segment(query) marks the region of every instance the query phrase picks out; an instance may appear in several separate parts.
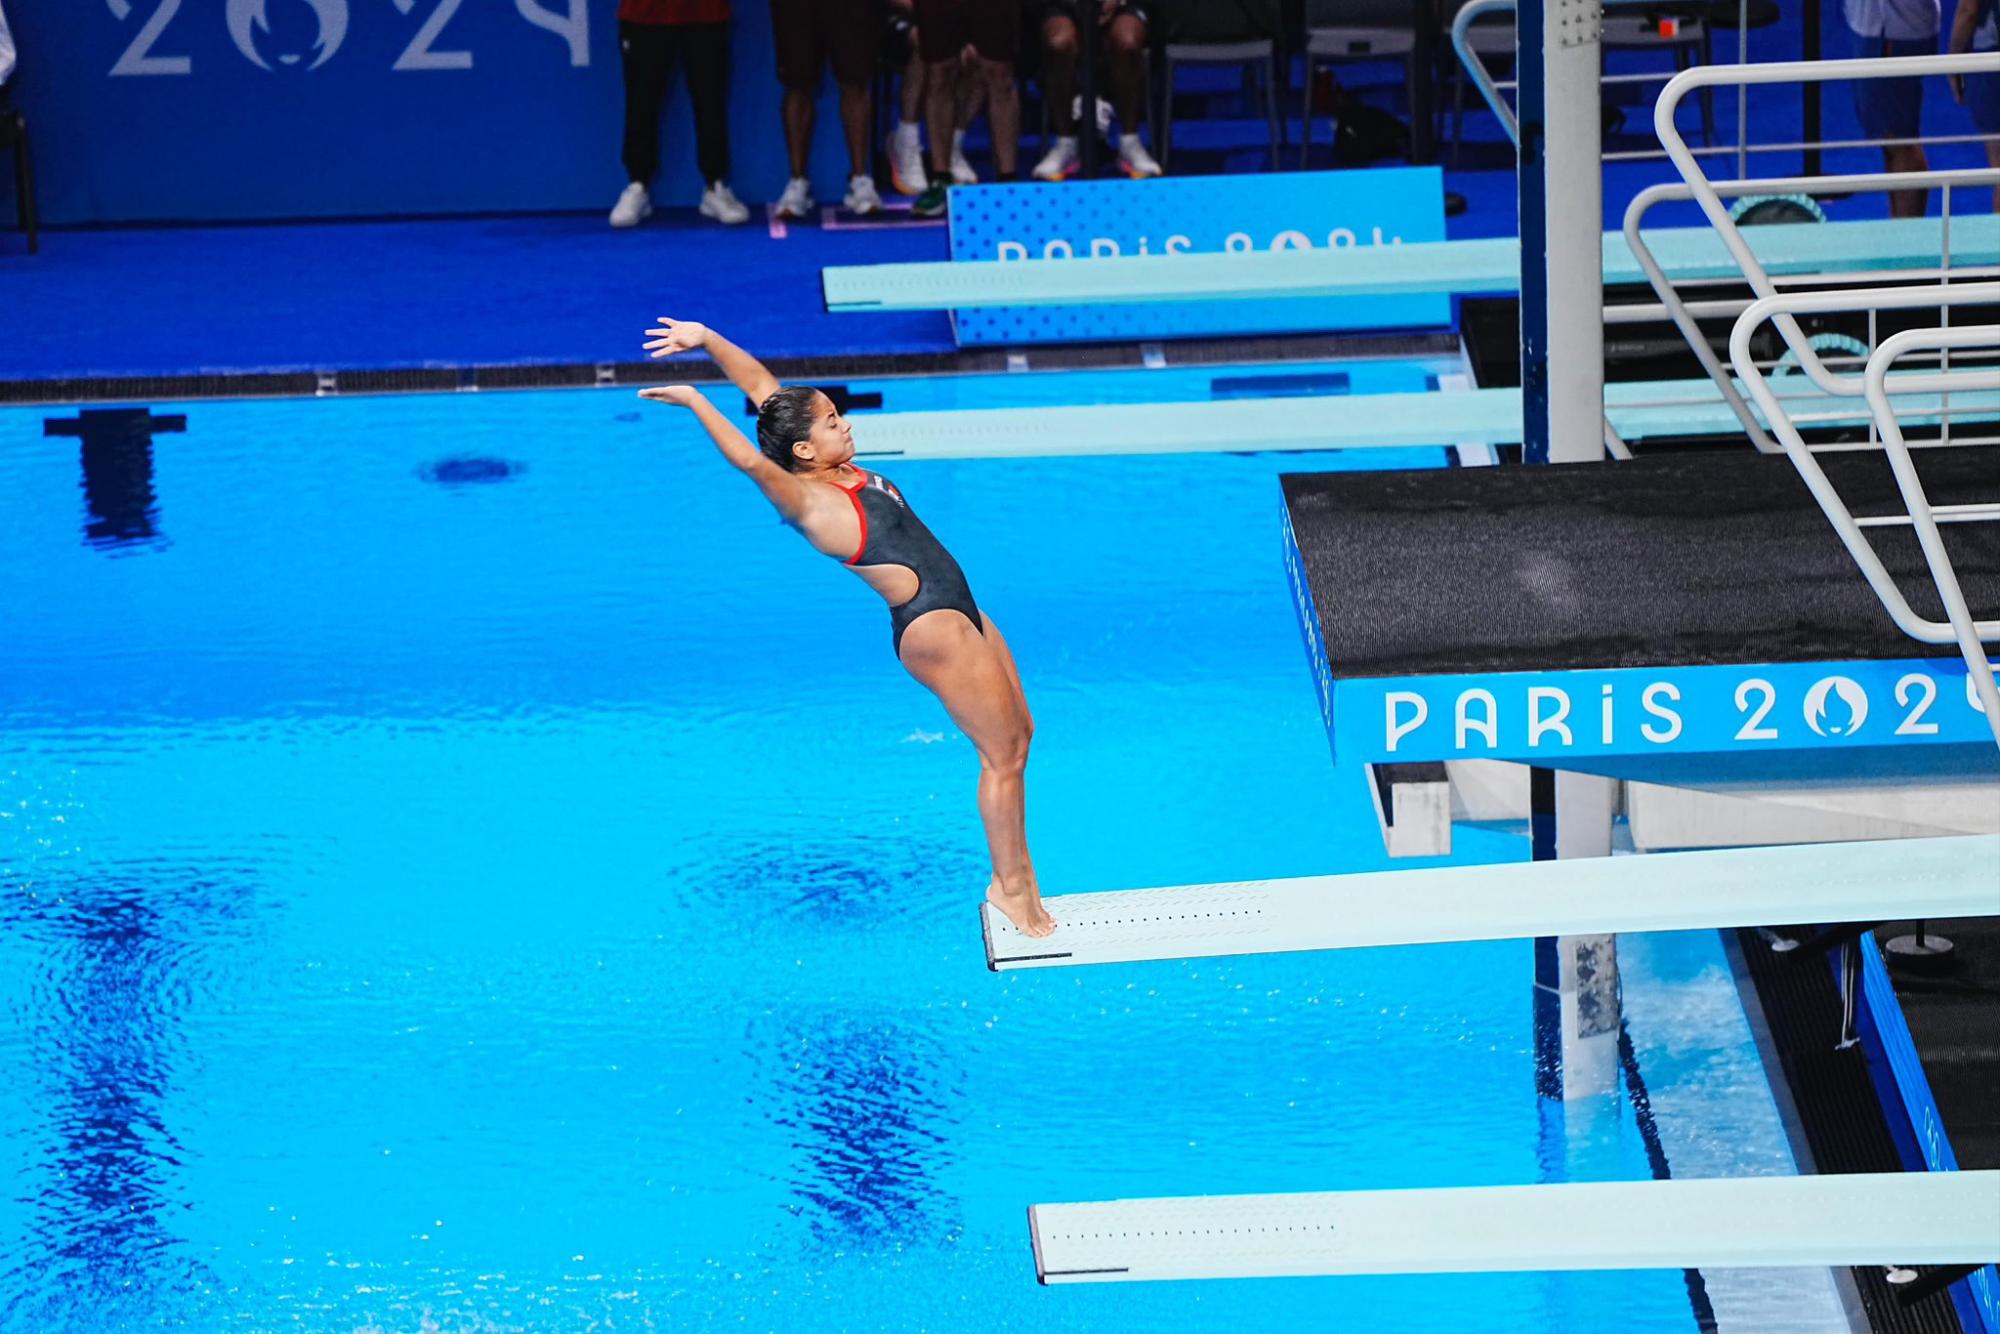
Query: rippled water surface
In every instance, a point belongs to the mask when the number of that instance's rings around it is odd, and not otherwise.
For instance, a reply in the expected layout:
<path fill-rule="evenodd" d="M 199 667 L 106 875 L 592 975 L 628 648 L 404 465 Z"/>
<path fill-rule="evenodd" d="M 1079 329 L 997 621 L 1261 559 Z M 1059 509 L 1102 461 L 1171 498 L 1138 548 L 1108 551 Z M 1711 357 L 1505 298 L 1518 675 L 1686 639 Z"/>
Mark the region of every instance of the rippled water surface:
<path fill-rule="evenodd" d="M 1693 1329 L 1681 1275 L 1514 1276 L 1037 1288 L 1024 1223 L 1029 1203 L 1126 1195 L 1501 1182 L 1649 1173 L 1627 1104 L 1562 1150 L 1533 1094 L 1525 943 L 989 975 L 974 914 L 985 876 L 969 743 L 892 661 L 885 613 L 854 577 L 806 550 L 676 417 L 612 392 L 566 394 L 186 406 L 185 430 L 90 445 L 43 427 L 75 410 L 0 413 L 0 569 L 7 570 L 0 703 L 0 1322 L 10 1329 L 570 1329 L 722 1326 L 783 1329 Z M 1331 766 L 1278 554 L 1280 470 L 1439 463 L 1435 452 L 1379 455 L 919 463 L 888 470 L 959 559 L 1017 655 L 1037 717 L 1029 832 L 1049 892 L 1372 868 L 1384 863 L 1359 774 Z M 1511 840 L 1461 835 L 1462 858 L 1519 856 Z"/>

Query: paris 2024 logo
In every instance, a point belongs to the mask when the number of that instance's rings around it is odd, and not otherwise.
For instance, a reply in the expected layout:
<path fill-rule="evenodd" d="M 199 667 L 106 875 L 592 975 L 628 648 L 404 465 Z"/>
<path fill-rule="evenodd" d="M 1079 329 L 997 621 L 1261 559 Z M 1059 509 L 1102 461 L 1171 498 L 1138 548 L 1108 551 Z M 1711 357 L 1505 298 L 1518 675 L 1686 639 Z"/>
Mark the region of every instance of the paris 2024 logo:
<path fill-rule="evenodd" d="M 227 0 L 227 27 L 233 42 L 245 57 L 266 71 L 281 67 L 319 68 L 337 52 L 348 31 L 347 0 Z M 270 10 L 276 6 L 279 26 L 274 27 Z"/>

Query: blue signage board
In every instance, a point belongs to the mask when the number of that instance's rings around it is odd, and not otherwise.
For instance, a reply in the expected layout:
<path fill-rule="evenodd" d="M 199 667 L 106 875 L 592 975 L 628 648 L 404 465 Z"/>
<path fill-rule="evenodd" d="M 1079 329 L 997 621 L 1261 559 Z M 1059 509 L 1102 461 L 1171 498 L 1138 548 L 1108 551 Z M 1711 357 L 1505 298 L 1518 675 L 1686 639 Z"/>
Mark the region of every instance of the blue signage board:
<path fill-rule="evenodd" d="M 5 2 L 21 61 L 11 91 L 31 122 L 42 217 L 49 223 L 210 220 L 608 209 L 627 179 L 620 160 L 623 96 L 616 0 L 30 0 Z M 730 53 L 729 121 L 733 184 L 745 200 L 774 199 L 788 178 L 769 6 L 761 0 L 735 0 Z M 686 97 L 676 85 L 662 107 L 662 170 L 654 185 L 662 204 L 692 204 L 701 188 Z M 848 168 L 830 78 L 824 81 L 811 170 L 823 197 L 838 198 Z M 11 172 L 0 162 L 0 217 L 12 219 Z"/>
<path fill-rule="evenodd" d="M 1446 239 L 1441 168 L 1421 167 L 1243 175 L 976 186 L 953 190 L 950 199 L 950 248 L 953 261 L 1000 261 L 1150 255 L 1242 253 L 1333 247 L 1383 247 Z M 1450 321 L 1450 298 L 1442 294 L 1392 297 L 1304 298 L 970 309 L 954 312 L 960 345 L 1145 339 L 1346 329 L 1443 326 Z"/>
<path fill-rule="evenodd" d="M 1567 761 L 1678 755 L 1735 755 L 1917 744 L 1991 746 L 1992 737 L 1970 675 L 1960 658 L 1676 666 L 1335 679 L 1287 517 L 1285 528 L 1286 566 L 1324 720 L 1339 757 L 1367 762 L 1497 759 L 1561 767 Z"/>
<path fill-rule="evenodd" d="M 1991 736 L 1963 663 L 1951 658 L 1716 665 L 1343 680 L 1332 686 L 1330 712 L 1342 754 L 1372 761 L 1495 758 L 1560 766 L 1566 760 L 1643 755 L 1735 753 L 1912 744 L 1991 744 Z"/>

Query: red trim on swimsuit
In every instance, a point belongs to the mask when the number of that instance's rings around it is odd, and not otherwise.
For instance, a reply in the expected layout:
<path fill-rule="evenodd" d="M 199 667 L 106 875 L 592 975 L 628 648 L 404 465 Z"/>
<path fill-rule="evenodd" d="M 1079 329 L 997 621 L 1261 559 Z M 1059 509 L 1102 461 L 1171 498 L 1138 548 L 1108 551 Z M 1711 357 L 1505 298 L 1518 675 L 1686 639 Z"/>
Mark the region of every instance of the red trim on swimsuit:
<path fill-rule="evenodd" d="M 843 563 L 852 567 L 866 553 L 868 542 L 868 522 L 859 492 L 866 483 L 868 474 L 858 469 L 862 480 L 851 487 L 845 486 L 841 488 L 848 494 L 855 508 L 860 527 L 860 541 L 855 554 Z"/>

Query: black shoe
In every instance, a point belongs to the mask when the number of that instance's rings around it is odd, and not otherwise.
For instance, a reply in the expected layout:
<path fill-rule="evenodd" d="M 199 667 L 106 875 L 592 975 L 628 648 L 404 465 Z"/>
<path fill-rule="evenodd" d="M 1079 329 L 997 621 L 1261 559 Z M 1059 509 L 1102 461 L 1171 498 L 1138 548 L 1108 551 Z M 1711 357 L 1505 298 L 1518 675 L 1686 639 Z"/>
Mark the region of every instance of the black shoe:
<path fill-rule="evenodd" d="M 943 182 L 933 179 L 912 204 L 911 211 L 914 217 L 931 218 L 943 216 L 947 210 L 947 187 Z"/>

